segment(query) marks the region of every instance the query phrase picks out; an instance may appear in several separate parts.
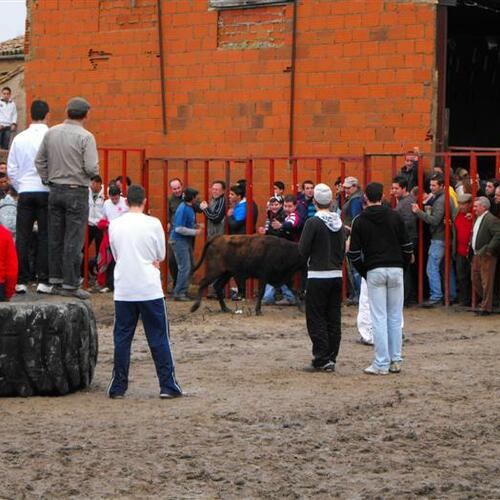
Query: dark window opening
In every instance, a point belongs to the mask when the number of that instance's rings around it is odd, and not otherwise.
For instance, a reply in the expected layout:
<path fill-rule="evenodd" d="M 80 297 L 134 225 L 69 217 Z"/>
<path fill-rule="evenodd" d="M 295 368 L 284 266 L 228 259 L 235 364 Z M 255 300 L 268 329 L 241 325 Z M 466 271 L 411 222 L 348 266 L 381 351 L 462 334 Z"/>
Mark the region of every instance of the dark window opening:
<path fill-rule="evenodd" d="M 500 148 L 500 1 L 484 1 L 473 3 L 462 3 L 456 7 L 448 8 L 447 74 L 446 85 L 446 109 L 448 121 L 448 145 L 453 146 Z M 491 168 L 490 161 L 482 161 L 481 170 L 486 174 Z"/>

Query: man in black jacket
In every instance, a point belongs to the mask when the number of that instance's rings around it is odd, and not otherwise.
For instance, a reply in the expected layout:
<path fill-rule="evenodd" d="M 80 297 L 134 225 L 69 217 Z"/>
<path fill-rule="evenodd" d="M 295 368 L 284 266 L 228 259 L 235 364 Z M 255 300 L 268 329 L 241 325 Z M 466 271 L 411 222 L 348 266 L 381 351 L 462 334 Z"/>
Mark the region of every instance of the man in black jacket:
<path fill-rule="evenodd" d="M 317 213 L 306 221 L 299 243 L 299 252 L 308 259 L 308 267 L 306 295 L 306 319 L 308 332 L 313 345 L 312 349 L 313 357 L 312 365 L 315 370 L 334 372 L 341 339 L 341 302 L 342 280 L 342 263 L 344 258 L 345 240 L 341 218 L 335 213 L 330 211 L 332 200 L 332 190 L 325 184 L 317 184 L 314 189 L 314 203 L 317 208 Z"/>
<path fill-rule="evenodd" d="M 368 294 L 373 327 L 375 355 L 372 364 L 365 369 L 365 373 L 375 375 L 386 375 L 390 372 L 397 373 L 401 371 L 402 323 L 402 314 L 404 298 L 403 269 L 407 267 L 413 258 L 412 245 L 404 223 L 400 215 L 386 206 L 382 205 L 383 185 L 375 182 L 367 186 L 365 192 L 368 202 L 368 208 L 353 221 L 349 254 L 352 263 L 367 282 Z"/>

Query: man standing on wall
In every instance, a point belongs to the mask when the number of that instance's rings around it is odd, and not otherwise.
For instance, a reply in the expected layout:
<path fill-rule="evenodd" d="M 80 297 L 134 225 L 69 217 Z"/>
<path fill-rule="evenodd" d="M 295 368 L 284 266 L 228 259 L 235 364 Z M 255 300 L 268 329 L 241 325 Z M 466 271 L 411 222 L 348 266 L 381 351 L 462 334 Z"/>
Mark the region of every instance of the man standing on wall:
<path fill-rule="evenodd" d="M 16 286 L 16 293 L 26 293 L 30 276 L 29 251 L 33 238 L 33 226 L 36 221 L 38 243 L 36 260 L 38 285 L 37 292 L 42 293 L 50 293 L 52 289 L 49 285 L 48 242 L 48 207 L 49 189 L 43 185 L 35 166 L 35 158 L 44 137 L 48 130 L 47 121 L 49 106 L 45 101 L 35 100 L 31 106 L 31 117 L 32 121 L 29 127 L 14 138 L 8 158 L 8 175 L 14 187 L 19 194 L 16 222 L 16 246 L 19 262 L 18 282 Z"/>
<path fill-rule="evenodd" d="M 182 391 L 175 377 L 175 368 L 170 346 L 168 320 L 159 267 L 160 262 L 165 259 L 165 235 L 160 221 L 143 213 L 146 201 L 144 187 L 132 184 L 127 191 L 129 210 L 126 214 L 112 221 L 109 227 L 110 244 L 116 264 L 114 275 L 115 288 L 114 293 L 115 308 L 114 339 L 114 366 L 112 379 L 108 389 L 108 396 L 113 399 L 123 398 L 128 388 L 128 377 L 130 361 L 130 351 L 137 323 L 140 315 L 160 384 L 160 398 L 166 399 L 182 396 Z"/>
<path fill-rule="evenodd" d="M 91 178 L 99 173 L 97 148 L 94 136 L 82 126 L 89 116 L 90 104 L 84 98 L 78 97 L 69 100 L 66 111 L 68 117 L 64 122 L 49 129 L 42 142 L 35 161 L 36 166 L 43 183 L 48 184 L 50 188 L 49 201 L 49 280 L 54 287 L 52 293 L 84 299 L 89 297 L 88 293 L 80 289 L 80 275 L 82 252 L 89 210 L 88 197 L 88 187 Z"/>
<path fill-rule="evenodd" d="M 8 87 L 3 87 L 1 92 L 0 101 L 0 148 L 5 150 L 9 149 L 11 134 L 16 131 L 17 125 L 17 110 L 15 102 L 11 99 L 11 89 Z"/>

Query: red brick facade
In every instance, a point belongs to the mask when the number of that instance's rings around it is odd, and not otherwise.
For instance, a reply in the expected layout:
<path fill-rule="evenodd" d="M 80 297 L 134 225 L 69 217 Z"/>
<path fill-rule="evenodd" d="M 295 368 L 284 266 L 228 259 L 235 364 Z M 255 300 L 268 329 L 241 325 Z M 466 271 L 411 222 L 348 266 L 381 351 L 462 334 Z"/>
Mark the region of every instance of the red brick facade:
<path fill-rule="evenodd" d="M 156 0 L 119 0 L 46 0 L 30 4 L 30 43 L 26 74 L 27 99 L 44 98 L 51 103 L 53 121 L 62 118 L 66 100 L 73 95 L 84 95 L 94 107 L 89 125 L 101 146 L 147 147 L 147 155 L 191 156 L 264 155 L 287 155 L 289 150 L 289 131 L 293 4 L 223 11 L 209 10 L 207 0 L 162 0 L 165 62 L 167 135 L 163 134 Z M 424 151 L 427 132 L 435 127 L 435 27 L 436 7 L 434 1 L 356 0 L 297 0 L 296 83 L 293 152 L 298 155 L 359 154 L 365 149 L 370 152 L 400 152 L 418 144 Z"/>

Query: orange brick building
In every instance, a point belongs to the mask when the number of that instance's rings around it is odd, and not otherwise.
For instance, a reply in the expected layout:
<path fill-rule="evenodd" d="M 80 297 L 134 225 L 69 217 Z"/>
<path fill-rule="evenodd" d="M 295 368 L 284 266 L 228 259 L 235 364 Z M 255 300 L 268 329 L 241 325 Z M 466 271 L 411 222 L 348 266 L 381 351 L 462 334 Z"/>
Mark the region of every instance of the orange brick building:
<path fill-rule="evenodd" d="M 45 98 L 51 103 L 53 121 L 63 118 L 65 102 L 73 95 L 87 96 L 93 106 L 89 127 L 95 134 L 100 146 L 145 147 L 147 156 L 205 157 L 211 156 L 318 155 L 402 152 L 417 144 L 422 151 L 441 150 L 453 135 L 464 145 L 483 122 L 481 114 L 470 123 L 470 133 L 452 120 L 463 112 L 463 100 L 448 88 L 459 88 L 450 71 L 450 57 L 462 57 L 461 71 L 467 71 L 466 52 L 478 46 L 500 27 L 500 2 L 481 0 L 473 8 L 458 0 L 299 0 L 295 1 L 253 0 L 47 0 L 29 3 L 26 75 L 27 99 Z M 463 36 L 474 39 L 459 50 Z M 494 118 L 488 124 L 488 130 L 497 125 Z M 487 100 L 481 112 L 492 105 Z"/>

